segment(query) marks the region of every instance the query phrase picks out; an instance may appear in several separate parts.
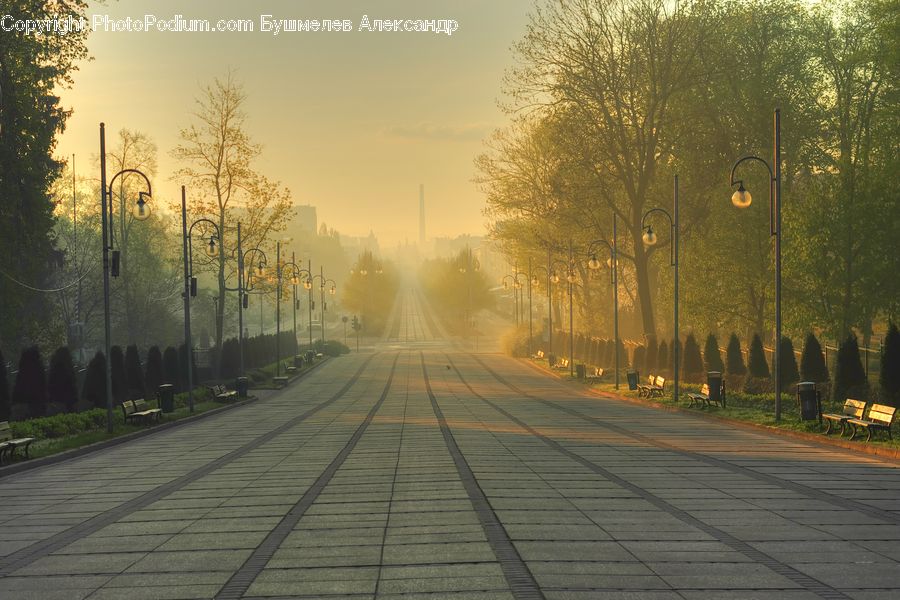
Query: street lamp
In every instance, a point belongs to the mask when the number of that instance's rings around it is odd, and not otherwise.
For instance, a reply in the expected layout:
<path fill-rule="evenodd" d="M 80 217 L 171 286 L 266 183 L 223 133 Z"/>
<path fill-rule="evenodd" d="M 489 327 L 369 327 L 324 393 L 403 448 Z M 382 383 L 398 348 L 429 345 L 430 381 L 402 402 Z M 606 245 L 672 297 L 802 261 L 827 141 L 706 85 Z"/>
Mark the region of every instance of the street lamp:
<path fill-rule="evenodd" d="M 212 220 L 205 218 L 196 219 L 188 228 L 186 212 L 186 191 L 185 186 L 181 186 L 181 209 L 183 237 L 183 248 L 184 278 L 185 286 L 183 294 L 184 304 L 184 331 L 187 366 L 188 405 L 190 413 L 194 412 L 194 406 L 192 390 L 193 386 L 193 353 L 190 314 L 190 299 L 197 295 L 197 280 L 193 274 L 193 264 L 192 239 L 194 227 L 200 224 L 211 226 L 214 231 L 204 243 L 204 253 L 211 258 L 215 258 L 219 252 L 218 243 L 221 238 L 219 228 Z"/>
<path fill-rule="evenodd" d="M 325 318 L 326 306 L 324 298 L 326 287 L 328 283 L 332 283 L 329 291 L 330 295 L 336 295 L 336 282 L 332 279 L 325 278 L 322 265 L 320 267 L 320 274 L 319 274 L 307 279 L 306 283 L 308 284 L 307 289 L 311 290 L 312 287 L 316 280 L 319 280 L 320 298 L 321 326 L 322 340 L 323 346 L 326 340 L 325 329 Z"/>
<path fill-rule="evenodd" d="M 573 315 L 573 285 L 577 280 L 573 267 L 571 241 L 569 247 L 569 262 L 555 261 L 553 265 L 560 266 L 564 269 L 568 292 L 569 314 L 569 358 L 570 376 L 574 376 L 574 338 Z M 555 268 L 550 276 L 550 281 L 555 284 L 560 282 L 561 278 L 558 271 Z"/>
<path fill-rule="evenodd" d="M 519 325 L 519 306 L 518 291 L 521 287 L 521 283 L 519 280 L 519 276 L 525 274 L 515 271 L 511 274 L 506 275 L 500 280 L 505 291 L 512 285 L 514 297 L 514 310 L 517 329 Z"/>
<path fill-rule="evenodd" d="M 748 208 L 753 201 L 750 192 L 745 189 L 743 180 L 735 180 L 736 169 L 745 161 L 756 161 L 765 166 L 770 176 L 769 196 L 770 212 L 770 233 L 775 239 L 775 336 L 773 363 L 775 378 L 775 421 L 779 423 L 781 416 L 781 400 L 782 382 L 780 370 L 781 354 L 782 321 L 781 302 L 782 274 L 781 235 L 781 152 L 780 109 L 775 109 L 773 117 L 773 157 L 771 165 L 762 158 L 751 155 L 745 156 L 736 161 L 731 169 L 730 182 L 731 187 L 738 186 L 731 199 L 733 204 L 739 208 Z"/>
<path fill-rule="evenodd" d="M 297 293 L 297 287 L 301 281 L 301 277 L 304 273 L 309 277 L 309 271 L 301 268 L 296 264 L 294 256 L 292 252 L 292 260 L 280 266 L 278 276 L 279 286 L 284 276 L 284 270 L 289 267 L 291 268 L 290 282 L 292 287 L 293 330 L 295 345 L 297 340 L 296 319 L 296 310 L 298 302 L 296 297 Z M 276 347 L 276 374 L 280 374 L 280 299 L 281 293 L 279 288 L 277 305 L 278 305 Z M 280 241 L 278 246 L 280 249 Z"/>
<path fill-rule="evenodd" d="M 641 222 L 641 229 L 646 231 L 642 237 L 644 243 L 647 247 L 657 245 L 658 237 L 650 224 L 645 224 L 648 217 L 655 212 L 659 212 L 667 217 L 671 225 L 670 266 L 674 267 L 674 346 L 673 350 L 674 368 L 673 387 L 674 401 L 677 402 L 679 397 L 679 366 L 680 358 L 679 315 L 679 185 L 678 174 L 674 178 L 673 198 L 674 218 L 669 212 L 661 208 L 653 208 L 645 213 Z"/>
<path fill-rule="evenodd" d="M 603 264 L 597 259 L 595 249 L 598 246 L 604 245 L 610 250 L 610 256 L 606 263 L 610 271 L 610 281 L 613 291 L 614 333 L 615 361 L 614 365 L 615 371 L 615 389 L 619 390 L 619 345 L 618 292 L 618 268 L 617 245 L 617 215 L 614 211 L 613 219 L 612 243 L 602 239 L 591 242 L 588 253 L 591 257 L 588 262 L 589 269 L 594 270 L 599 270 Z"/>
<path fill-rule="evenodd" d="M 264 275 L 267 258 L 264 252 L 258 246 L 243 253 L 241 233 L 241 223 L 239 222 L 237 227 L 238 241 L 238 283 L 239 311 L 239 355 L 240 359 L 239 366 L 240 375 L 244 376 L 245 372 L 244 361 L 244 338 L 243 311 L 249 306 L 249 292 L 253 290 L 252 275 L 255 271 L 260 278 Z M 251 260 L 251 272 L 246 270 L 247 256 L 259 254 L 256 266 Z"/>
<path fill-rule="evenodd" d="M 118 277 L 120 251 L 114 249 L 114 218 L 112 197 L 113 184 L 118 177 L 134 173 L 144 179 L 148 190 L 139 192 L 138 199 L 131 211 L 134 219 L 143 220 L 149 217 L 151 212 L 149 201 L 152 197 L 152 188 L 148 177 L 142 172 L 136 169 L 124 169 L 112 176 L 107 187 L 105 140 L 105 124 L 100 122 L 100 141 L 101 193 L 103 285 L 104 313 L 104 340 L 106 363 L 105 377 L 106 381 L 107 432 L 113 432 L 113 411 L 111 349 L 110 279 L 110 275 Z M 124 223 L 124 213 L 119 213 Z M 112 252 L 112 266 L 110 262 L 110 252 Z"/>

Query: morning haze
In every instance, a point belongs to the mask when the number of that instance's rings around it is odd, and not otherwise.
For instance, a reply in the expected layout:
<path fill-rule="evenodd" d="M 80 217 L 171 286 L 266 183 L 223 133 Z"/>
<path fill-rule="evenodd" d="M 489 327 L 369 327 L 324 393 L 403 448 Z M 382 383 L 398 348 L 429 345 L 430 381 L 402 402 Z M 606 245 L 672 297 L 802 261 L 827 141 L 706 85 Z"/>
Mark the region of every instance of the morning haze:
<path fill-rule="evenodd" d="M 89 168 L 87 158 L 97 155 L 97 123 L 104 121 L 112 132 L 124 128 L 140 130 L 154 138 L 159 148 L 158 195 L 175 196 L 177 183 L 168 181 L 176 166 L 167 152 L 178 143 L 178 129 L 188 125 L 199 88 L 232 69 L 247 95 L 248 134 L 265 148 L 258 168 L 291 189 L 295 203 L 317 205 L 319 219 L 350 235 L 368 234 L 371 228 L 383 245 L 417 239 L 418 183 L 427 184 L 429 236 L 456 235 L 462 232 L 483 233 L 482 198 L 472 183 L 472 159 L 482 148 L 481 140 L 504 120 L 495 102 L 500 93 L 500 78 L 509 61 L 509 45 L 524 33 L 526 3 L 514 0 L 485 3 L 470 0 L 445 4 L 404 1 L 379 2 L 280 2 L 144 2 L 125 0 L 113 3 L 92 3 L 88 14 L 108 14 L 112 19 L 141 18 L 149 12 L 163 19 L 181 15 L 186 19 L 248 19 L 254 21 L 254 33 L 120 33 L 97 31 L 88 38 L 88 50 L 95 60 L 82 63 L 73 88 L 62 92 L 62 104 L 75 110 L 58 145 L 59 156 L 77 155 L 80 172 Z M 461 26 L 452 36 L 393 32 L 283 32 L 276 36 L 259 30 L 260 14 L 287 19 L 350 19 L 357 27 L 364 14 L 373 19 L 456 19 Z"/>

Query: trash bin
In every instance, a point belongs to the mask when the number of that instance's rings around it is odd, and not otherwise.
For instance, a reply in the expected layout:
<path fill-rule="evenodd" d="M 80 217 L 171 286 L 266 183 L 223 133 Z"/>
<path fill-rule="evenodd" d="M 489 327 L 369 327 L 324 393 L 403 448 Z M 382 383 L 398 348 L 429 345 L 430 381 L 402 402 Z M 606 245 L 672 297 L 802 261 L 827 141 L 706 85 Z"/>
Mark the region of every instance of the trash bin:
<path fill-rule="evenodd" d="M 821 398 L 814 382 L 801 382 L 797 384 L 797 396 L 801 421 L 805 421 L 817 419 L 821 421 Z"/>
<path fill-rule="evenodd" d="M 548 364 L 551 368 L 552 367 L 556 364 L 556 358 L 555 354 L 551 353 L 549 354 L 548 355 Z"/>
<path fill-rule="evenodd" d="M 633 370 L 629 370 L 626 374 L 627 381 L 629 390 L 632 391 L 637 390 L 638 385 L 638 381 L 639 375 L 637 371 Z"/>
<path fill-rule="evenodd" d="M 721 404 L 724 409 L 725 405 L 725 395 L 724 391 L 722 373 L 715 371 L 709 371 L 707 374 L 707 383 L 709 390 L 709 398 L 711 403 L 717 402 L 721 399 Z"/>
<path fill-rule="evenodd" d="M 303 365 L 303 357 L 299 355 L 295 355 L 293 359 L 293 366 L 297 368 L 301 368 Z"/>
<path fill-rule="evenodd" d="M 577 378 L 581 380 L 585 379 L 586 375 L 586 368 L 584 364 L 579 363 L 575 365 L 575 369 Z"/>
<path fill-rule="evenodd" d="M 237 393 L 240 398 L 246 398 L 248 394 L 249 382 L 247 377 L 237 377 L 235 385 L 235 389 Z"/>
<path fill-rule="evenodd" d="M 158 389 L 158 397 L 159 407 L 163 413 L 170 413 L 174 411 L 174 386 L 171 384 L 161 384 Z"/>

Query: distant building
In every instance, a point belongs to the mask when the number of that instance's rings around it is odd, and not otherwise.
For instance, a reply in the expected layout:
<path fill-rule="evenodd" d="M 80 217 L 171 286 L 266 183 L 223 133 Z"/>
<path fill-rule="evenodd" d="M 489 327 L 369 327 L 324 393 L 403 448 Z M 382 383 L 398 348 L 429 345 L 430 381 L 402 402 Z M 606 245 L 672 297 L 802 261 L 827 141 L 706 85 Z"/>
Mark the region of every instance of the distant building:
<path fill-rule="evenodd" d="M 311 234 L 316 234 L 318 230 L 317 214 L 316 207 L 311 205 L 300 205 L 294 207 L 296 214 L 292 222 L 299 230 Z"/>

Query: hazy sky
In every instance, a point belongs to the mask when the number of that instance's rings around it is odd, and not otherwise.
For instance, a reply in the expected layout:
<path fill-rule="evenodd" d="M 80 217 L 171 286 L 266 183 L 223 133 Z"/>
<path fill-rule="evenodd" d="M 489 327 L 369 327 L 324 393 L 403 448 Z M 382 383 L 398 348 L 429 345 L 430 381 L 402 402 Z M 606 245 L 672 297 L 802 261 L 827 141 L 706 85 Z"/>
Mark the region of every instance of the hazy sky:
<path fill-rule="evenodd" d="M 313 0 L 244 2 L 213 0 L 177 1 L 123 0 L 90 6 L 90 13 L 142 19 L 148 13 L 167 20 L 176 15 L 200 19 L 244 18 L 256 21 L 254 33 L 92 33 L 87 44 L 94 61 L 81 64 L 73 89 L 63 91 L 63 104 L 75 109 L 56 150 L 60 156 L 75 154 L 81 176 L 98 152 L 98 123 L 104 120 L 111 135 L 123 127 L 148 132 L 159 145 L 159 170 L 154 193 L 171 197 L 177 193 L 177 183 L 169 179 L 175 165 L 167 152 L 178 143 L 178 129 L 188 124 L 200 84 L 234 69 L 247 94 L 248 132 L 265 147 L 258 168 L 271 179 L 280 180 L 292 190 L 295 203 L 317 205 L 320 220 L 350 235 L 366 234 L 371 227 L 384 245 L 418 238 L 418 183 L 426 184 L 428 236 L 483 232 L 482 197 L 471 181 L 474 174 L 473 160 L 488 133 L 508 120 L 497 107 L 503 73 L 512 63 L 510 45 L 524 34 L 529 0 L 382 0 L 378 2 Z M 452 36 L 424 33 L 355 31 L 364 14 L 373 19 L 456 19 L 461 26 Z M 277 36 L 259 31 L 260 14 L 272 14 L 275 18 L 352 19 L 354 32 L 282 33 Z"/>

